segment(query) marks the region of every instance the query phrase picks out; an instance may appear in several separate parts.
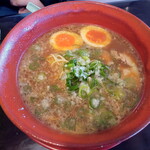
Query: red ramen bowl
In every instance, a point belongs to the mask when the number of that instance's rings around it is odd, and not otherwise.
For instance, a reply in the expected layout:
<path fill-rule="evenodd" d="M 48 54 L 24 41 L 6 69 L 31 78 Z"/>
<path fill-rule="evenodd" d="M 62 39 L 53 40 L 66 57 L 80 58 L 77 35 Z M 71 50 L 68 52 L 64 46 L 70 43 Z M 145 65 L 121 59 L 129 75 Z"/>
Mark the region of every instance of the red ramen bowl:
<path fill-rule="evenodd" d="M 150 36 L 150 29 L 144 23 L 134 16 L 127 12 L 115 7 L 105 4 L 94 2 L 83 2 L 68 2 L 52 5 L 44 8 L 28 16 L 17 24 L 6 37 L 0 47 L 0 102 L 2 107 L 6 114 L 15 125 L 34 140 L 47 148 L 74 149 L 91 149 L 95 148 L 104 149 L 110 148 L 131 137 L 148 125 L 150 121 L 150 82 L 150 46 L 149 42 Z M 81 135 L 64 133 L 51 129 L 44 125 L 31 114 L 26 107 L 23 101 L 19 91 L 17 75 L 18 75 L 18 68 L 21 58 L 33 41 L 43 34 L 58 26 L 73 23 L 86 23 L 99 25 L 118 33 L 130 41 L 137 51 L 143 63 L 144 69 L 143 73 L 145 78 L 141 100 L 136 108 L 118 125 L 110 129 L 104 131 L 91 134 Z"/>

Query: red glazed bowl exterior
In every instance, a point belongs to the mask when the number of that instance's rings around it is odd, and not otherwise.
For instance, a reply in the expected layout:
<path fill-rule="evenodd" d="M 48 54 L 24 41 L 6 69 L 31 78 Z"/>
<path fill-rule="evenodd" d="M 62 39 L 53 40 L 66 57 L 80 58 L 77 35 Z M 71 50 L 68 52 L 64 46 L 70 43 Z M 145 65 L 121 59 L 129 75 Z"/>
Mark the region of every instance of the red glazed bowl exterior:
<path fill-rule="evenodd" d="M 66 2 L 49 6 L 38 11 L 28 16 L 16 25 L 6 37 L 1 45 L 0 50 L 0 102 L 2 107 L 6 114 L 15 125 L 21 130 L 28 135 L 34 140 L 39 143 L 48 148 L 71 149 L 97 149 L 95 148 L 105 149 L 110 148 L 129 138 L 144 128 L 150 121 L 150 49 L 150 29 L 141 21 L 134 16 L 118 8 L 105 4 L 94 2 Z M 23 55 L 32 42 L 36 39 L 41 35 L 45 33 L 58 26 L 66 24 L 71 24 L 74 23 L 85 23 L 96 24 L 105 27 L 114 31 L 122 35 L 131 42 L 136 49 L 139 54 L 144 66 L 144 70 L 143 72 L 145 79 L 141 101 L 131 114 L 126 117 L 119 125 L 111 129 L 101 132 L 92 134 L 82 135 L 76 135 L 63 133 L 49 128 L 45 126 L 37 120 L 32 116 L 23 102 L 19 90 L 17 77 L 18 71 L 18 67 L 21 59 Z"/>

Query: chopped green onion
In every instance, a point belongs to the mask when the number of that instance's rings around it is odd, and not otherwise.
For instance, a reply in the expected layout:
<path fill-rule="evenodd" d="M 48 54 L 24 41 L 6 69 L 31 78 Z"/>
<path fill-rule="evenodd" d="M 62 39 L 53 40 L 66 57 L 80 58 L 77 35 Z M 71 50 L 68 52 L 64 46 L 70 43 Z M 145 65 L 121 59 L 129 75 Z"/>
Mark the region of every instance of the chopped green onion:
<path fill-rule="evenodd" d="M 91 70 L 95 70 L 100 63 L 100 62 L 101 61 L 95 60 L 91 62 L 90 65 L 89 69 Z"/>
<path fill-rule="evenodd" d="M 109 70 L 107 66 L 103 64 L 101 64 L 100 70 L 100 74 L 102 77 L 106 77 L 108 70 Z"/>
<path fill-rule="evenodd" d="M 41 114 L 41 112 L 37 107 L 34 112 L 34 113 L 38 118 Z"/>
<path fill-rule="evenodd" d="M 100 100 L 98 99 L 93 98 L 91 99 L 90 99 L 89 103 L 91 108 L 95 109 L 99 107 L 100 103 Z"/>
<path fill-rule="evenodd" d="M 125 93 L 123 89 L 119 88 L 115 88 L 113 92 L 114 97 L 116 97 L 116 99 L 121 100 L 125 97 Z"/>
<path fill-rule="evenodd" d="M 41 46 L 37 44 L 33 44 L 30 48 L 32 50 L 41 50 Z"/>
<path fill-rule="evenodd" d="M 91 51 L 90 54 L 90 58 L 93 59 L 99 59 L 101 54 L 101 50 L 97 49 L 95 49 Z"/>
<path fill-rule="evenodd" d="M 70 130 L 75 130 L 76 126 L 76 119 L 72 117 L 69 117 L 65 120 L 64 125 L 65 127 Z"/>
<path fill-rule="evenodd" d="M 36 71 L 40 66 L 40 64 L 36 61 L 33 62 L 29 64 L 29 69 L 33 71 Z"/>
<path fill-rule="evenodd" d="M 77 59 L 73 59 L 71 60 L 67 63 L 65 64 L 65 68 L 68 68 L 69 69 L 77 65 Z"/>
<path fill-rule="evenodd" d="M 110 89 L 108 89 L 109 94 L 110 94 L 118 100 L 123 100 L 124 99 L 126 95 L 124 90 L 121 88 L 115 86 Z"/>
<path fill-rule="evenodd" d="M 64 59 L 69 59 L 73 57 L 74 56 L 72 52 L 71 51 L 67 51 L 64 56 L 66 58 Z"/>
<path fill-rule="evenodd" d="M 87 50 L 77 50 L 75 53 L 79 56 L 84 57 L 85 56 L 89 57 L 89 54 Z"/>
<path fill-rule="evenodd" d="M 73 59 L 72 59 L 64 65 L 67 71 L 66 72 L 67 77 L 66 80 L 66 86 L 67 86 L 69 91 L 74 91 L 78 92 L 79 96 L 83 98 L 85 98 L 89 95 L 90 91 L 88 94 L 86 90 L 82 89 L 83 88 L 78 86 L 82 84 L 81 83 L 85 82 L 91 90 L 92 91 L 93 91 L 92 89 L 98 86 L 101 79 L 101 78 L 103 79 L 107 77 L 108 71 L 110 69 L 99 60 L 95 60 L 91 61 L 89 58 L 89 54 L 88 51 L 84 50 L 78 50 L 73 53 L 72 51 L 72 56 L 74 53 L 74 55 Z M 90 76 L 91 80 L 89 83 L 88 79 Z M 77 55 L 79 56 L 76 56 Z"/>
<path fill-rule="evenodd" d="M 95 78 L 91 78 L 90 82 L 89 80 L 89 85 L 91 89 L 94 88 L 99 85 L 99 83 Z"/>
<path fill-rule="evenodd" d="M 90 60 L 88 56 L 84 56 L 82 57 L 85 61 Z"/>
<path fill-rule="evenodd" d="M 30 100 L 30 102 L 33 103 L 38 99 L 36 97 L 32 97 L 31 95 Z"/>
<path fill-rule="evenodd" d="M 102 112 L 98 115 L 96 117 L 93 123 L 94 123 L 95 126 L 102 129 L 105 129 L 117 123 L 115 122 L 117 121 L 114 114 L 112 112 L 105 108 L 104 108 L 100 111 Z"/>
<path fill-rule="evenodd" d="M 131 88 L 136 88 L 136 84 L 137 86 L 136 81 L 134 78 L 130 77 L 127 78 L 124 79 L 124 80 L 127 87 L 133 89 Z"/>
<path fill-rule="evenodd" d="M 72 109 L 71 106 L 71 102 L 69 101 L 65 101 L 63 104 L 63 106 L 64 110 L 68 111 Z"/>
<path fill-rule="evenodd" d="M 23 88 L 23 91 L 26 93 L 30 93 L 32 90 L 31 86 L 27 84 L 27 86 L 26 84 Z"/>
<path fill-rule="evenodd" d="M 80 97 L 85 98 L 87 98 L 89 93 L 90 93 L 90 89 L 88 85 L 89 84 L 81 84 L 79 88 L 79 93 L 78 93 Z"/>
<path fill-rule="evenodd" d="M 44 72 L 40 72 L 42 73 L 39 73 L 37 79 L 39 80 L 37 81 L 42 81 L 46 79 L 47 78 L 45 73 Z"/>
<path fill-rule="evenodd" d="M 85 118 L 89 112 L 89 109 L 88 108 L 80 107 L 77 111 L 77 116 L 80 118 Z"/>
<path fill-rule="evenodd" d="M 43 62 L 44 61 L 46 60 L 45 57 L 39 57 L 39 61 Z"/>
<path fill-rule="evenodd" d="M 54 92 L 56 91 L 60 91 L 62 89 L 60 88 L 56 85 L 50 85 L 50 90 Z"/>

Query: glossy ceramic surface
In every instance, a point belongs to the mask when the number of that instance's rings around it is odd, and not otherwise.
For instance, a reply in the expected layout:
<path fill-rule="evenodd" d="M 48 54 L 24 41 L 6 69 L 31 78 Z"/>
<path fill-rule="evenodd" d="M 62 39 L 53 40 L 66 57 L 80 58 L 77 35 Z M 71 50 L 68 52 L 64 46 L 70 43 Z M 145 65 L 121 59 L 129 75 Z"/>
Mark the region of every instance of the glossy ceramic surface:
<path fill-rule="evenodd" d="M 142 22 L 138 19 L 132 15 L 118 8 L 108 5 L 100 3 L 92 2 L 67 2 L 65 3 L 55 4 L 40 10 L 28 16 L 16 25 L 12 30 L 7 36 L 3 42 L 1 46 L 0 57 L 0 91 L 1 105 L 7 115 L 14 124 L 33 139 L 39 143 L 47 147 L 51 147 L 56 148 L 60 147 L 65 149 L 70 148 L 92 148 L 101 147 L 101 149 L 109 148 L 115 145 L 132 136 L 144 128 L 150 121 L 150 91 L 149 93 L 150 85 L 149 83 L 150 79 L 150 47 L 149 43 L 150 35 L 150 29 Z M 130 41 L 136 49 L 140 56 L 143 62 L 144 68 L 145 83 L 143 87 L 143 92 L 141 100 L 138 106 L 122 123 L 115 127 L 109 130 L 102 132 L 94 134 L 84 135 L 73 135 L 61 133 L 57 131 L 51 129 L 47 127 L 42 124 L 31 115 L 26 107 L 23 102 L 19 92 L 17 77 L 18 67 L 21 58 L 29 46 L 36 38 L 50 30 L 55 27 L 66 24 L 70 24 L 72 23 L 90 23 L 100 25 L 110 29 L 122 35 Z"/>

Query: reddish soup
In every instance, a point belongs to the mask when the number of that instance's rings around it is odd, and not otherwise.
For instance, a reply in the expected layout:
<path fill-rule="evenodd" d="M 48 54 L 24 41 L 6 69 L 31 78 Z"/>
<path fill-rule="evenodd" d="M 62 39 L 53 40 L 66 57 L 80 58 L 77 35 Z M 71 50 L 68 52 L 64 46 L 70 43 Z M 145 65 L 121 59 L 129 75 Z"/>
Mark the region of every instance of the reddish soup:
<path fill-rule="evenodd" d="M 119 124 L 121 120 L 125 118 L 136 106 L 139 101 L 144 78 L 142 74 L 142 64 L 137 53 L 131 44 L 124 38 L 120 35 L 109 30 L 96 25 L 80 24 L 73 24 L 56 28 L 40 37 L 31 45 L 23 57 L 20 64 L 18 78 L 19 82 L 20 92 L 26 105 L 35 117 L 44 124 L 59 131 L 77 134 L 82 134 L 91 133 L 107 129 Z"/>

